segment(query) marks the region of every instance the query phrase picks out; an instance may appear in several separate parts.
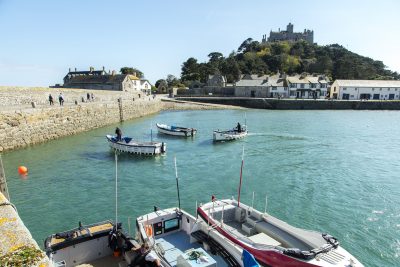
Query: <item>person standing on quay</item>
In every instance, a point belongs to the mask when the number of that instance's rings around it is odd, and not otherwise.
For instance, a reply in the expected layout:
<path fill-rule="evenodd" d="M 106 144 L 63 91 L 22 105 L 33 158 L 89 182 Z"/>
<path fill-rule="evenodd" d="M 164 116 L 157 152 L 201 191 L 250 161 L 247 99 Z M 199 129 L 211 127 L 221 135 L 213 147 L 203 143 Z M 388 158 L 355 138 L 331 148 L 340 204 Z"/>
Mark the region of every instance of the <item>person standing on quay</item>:
<path fill-rule="evenodd" d="M 54 105 L 53 97 L 50 93 L 49 95 L 49 101 L 50 105 Z"/>
<path fill-rule="evenodd" d="M 61 94 L 60 92 L 59 99 L 60 106 L 63 106 L 64 100 L 62 92 Z"/>

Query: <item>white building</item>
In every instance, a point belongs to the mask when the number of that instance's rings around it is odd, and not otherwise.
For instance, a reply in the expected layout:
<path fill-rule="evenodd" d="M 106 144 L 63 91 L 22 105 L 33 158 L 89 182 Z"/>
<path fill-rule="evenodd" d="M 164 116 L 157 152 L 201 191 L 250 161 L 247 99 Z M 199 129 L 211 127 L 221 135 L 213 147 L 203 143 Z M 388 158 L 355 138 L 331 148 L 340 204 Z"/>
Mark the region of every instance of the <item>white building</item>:
<path fill-rule="evenodd" d="M 335 80 L 330 89 L 330 94 L 331 98 L 336 99 L 356 100 L 365 99 L 385 100 L 389 100 L 400 99 L 399 95 L 400 91 L 400 81 L 396 80 Z"/>
<path fill-rule="evenodd" d="M 329 79 L 323 75 L 306 75 L 302 74 L 300 75 L 289 76 L 285 79 L 287 80 L 287 85 L 289 88 L 289 92 L 290 98 L 312 99 L 325 98 L 327 95 L 327 90 Z"/>
<path fill-rule="evenodd" d="M 128 75 L 129 79 L 131 80 L 133 85 L 133 89 L 137 91 L 141 91 L 146 94 L 151 94 L 151 85 L 149 81 L 145 79 L 141 79 L 136 76 L 136 74 L 131 74 L 133 75 Z"/>
<path fill-rule="evenodd" d="M 151 85 L 149 81 L 144 79 L 141 79 L 140 82 L 140 90 L 145 93 L 149 95 L 151 94 Z"/>
<path fill-rule="evenodd" d="M 268 77 L 269 93 L 269 97 L 274 98 L 285 98 L 289 97 L 289 91 L 287 85 L 286 79 L 286 75 L 284 74 L 279 74 L 278 72 L 278 74 Z"/>

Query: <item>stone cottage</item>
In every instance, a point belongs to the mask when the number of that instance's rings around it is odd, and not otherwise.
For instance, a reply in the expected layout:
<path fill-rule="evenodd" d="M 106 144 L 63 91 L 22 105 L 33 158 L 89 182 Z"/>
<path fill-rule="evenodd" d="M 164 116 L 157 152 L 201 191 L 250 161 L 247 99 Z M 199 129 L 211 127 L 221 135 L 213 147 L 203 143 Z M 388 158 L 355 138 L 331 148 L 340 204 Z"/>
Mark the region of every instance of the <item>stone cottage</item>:
<path fill-rule="evenodd" d="M 95 70 L 92 66 L 89 71 L 72 71 L 70 70 L 64 78 L 64 83 L 63 87 L 68 88 L 92 89 L 99 90 L 131 91 L 137 90 L 133 82 L 132 75 L 120 74 L 116 74 L 115 71 L 107 73 L 104 69 L 100 70 Z M 139 88 L 140 86 L 140 80 L 139 82 Z"/>

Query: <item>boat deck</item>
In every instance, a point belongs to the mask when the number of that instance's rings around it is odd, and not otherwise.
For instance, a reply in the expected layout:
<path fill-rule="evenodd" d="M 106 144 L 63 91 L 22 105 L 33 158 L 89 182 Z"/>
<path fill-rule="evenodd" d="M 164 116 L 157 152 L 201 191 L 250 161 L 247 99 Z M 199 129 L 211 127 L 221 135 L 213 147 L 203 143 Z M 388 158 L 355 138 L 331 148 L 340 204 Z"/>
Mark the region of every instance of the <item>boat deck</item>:
<path fill-rule="evenodd" d="M 125 260 L 123 256 L 115 257 L 112 255 L 110 255 L 105 257 L 97 259 L 93 261 L 83 264 L 76 266 L 92 267 L 115 267 L 126 266 L 128 265 Z"/>
<path fill-rule="evenodd" d="M 186 251 L 190 249 L 196 249 L 202 247 L 200 243 L 196 242 L 194 243 L 190 243 L 190 236 L 183 231 L 179 231 L 156 239 L 156 243 L 161 245 L 165 252 L 164 257 L 169 263 L 172 266 L 176 266 L 178 256 L 182 254 Z M 206 253 L 217 262 L 217 266 L 222 266 L 224 267 L 228 265 L 221 256 L 213 255 L 209 252 Z"/>

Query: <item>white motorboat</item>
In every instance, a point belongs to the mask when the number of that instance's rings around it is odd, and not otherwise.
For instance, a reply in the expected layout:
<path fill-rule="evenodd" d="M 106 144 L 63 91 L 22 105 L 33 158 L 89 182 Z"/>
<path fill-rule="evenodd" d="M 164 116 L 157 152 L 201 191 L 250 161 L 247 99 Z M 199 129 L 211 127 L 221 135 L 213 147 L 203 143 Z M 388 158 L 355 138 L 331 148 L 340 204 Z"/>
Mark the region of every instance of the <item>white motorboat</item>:
<path fill-rule="evenodd" d="M 59 267 L 66 267 L 77 266 L 81 264 L 88 264 L 84 266 L 105 266 L 114 267 L 127 266 L 126 259 L 129 255 L 126 251 L 139 248 L 138 243 L 122 231 L 120 223 L 118 226 L 118 230 L 112 221 L 105 221 L 99 223 L 83 226 L 79 222 L 79 227 L 71 230 L 50 235 L 46 239 L 44 243 L 44 248 L 52 266 Z"/>
<path fill-rule="evenodd" d="M 155 211 L 138 217 L 136 221 L 137 228 L 136 232 L 138 242 L 151 248 L 151 259 L 158 259 L 161 266 L 169 267 L 171 266 L 184 267 L 197 266 L 208 267 L 243 266 L 241 258 L 242 252 L 241 248 L 228 240 L 212 228 L 208 227 L 202 220 L 198 220 L 194 217 L 186 212 L 178 208 L 171 208 L 160 210 L 155 207 Z"/>
<path fill-rule="evenodd" d="M 164 124 L 161 124 L 157 123 L 156 125 L 159 133 L 161 133 L 174 136 L 193 137 L 197 132 L 197 129 L 193 128 L 189 128 L 176 126 L 172 126 Z"/>
<path fill-rule="evenodd" d="M 334 267 L 359 267 L 363 266 L 359 261 L 343 248 L 339 245 L 339 241 L 330 235 L 298 228 L 276 218 L 269 214 L 260 212 L 233 199 L 217 200 L 213 199 L 214 201 L 201 205 L 198 209 L 198 213 L 203 220 L 226 238 L 253 254 L 260 263 L 270 266 L 275 266 L 290 267 L 294 266 L 303 267 L 319 266 Z"/>
<path fill-rule="evenodd" d="M 143 155 L 158 155 L 166 152 L 166 143 L 162 142 L 143 142 L 135 141 L 129 137 L 122 137 L 121 140 L 117 140 L 116 136 L 106 135 L 107 140 L 111 148 L 117 151 Z"/>
<path fill-rule="evenodd" d="M 213 131 L 213 140 L 216 141 L 230 141 L 242 138 L 248 135 L 247 127 L 243 125 L 240 131 L 236 128 L 229 130 L 222 131 L 218 130 Z"/>

